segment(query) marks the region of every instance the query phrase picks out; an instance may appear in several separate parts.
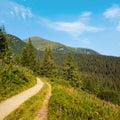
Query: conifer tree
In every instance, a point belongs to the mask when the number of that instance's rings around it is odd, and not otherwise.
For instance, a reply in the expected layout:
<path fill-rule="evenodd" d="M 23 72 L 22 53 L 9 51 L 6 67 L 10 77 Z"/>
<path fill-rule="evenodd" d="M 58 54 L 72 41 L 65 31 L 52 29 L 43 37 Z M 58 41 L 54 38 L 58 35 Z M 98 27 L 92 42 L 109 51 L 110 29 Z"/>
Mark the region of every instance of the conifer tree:
<path fill-rule="evenodd" d="M 31 39 L 29 39 L 29 41 L 26 47 L 24 48 L 23 49 L 21 57 L 21 63 L 22 65 L 31 69 L 34 71 L 36 71 L 37 62 L 37 58 L 34 47 L 33 46 L 31 42 Z"/>
<path fill-rule="evenodd" d="M 4 28 L 0 28 L 0 60 L 1 58 L 4 62 L 9 63 L 9 60 L 11 56 L 11 51 L 10 51 L 8 39 L 6 34 Z"/>
<path fill-rule="evenodd" d="M 78 87 L 79 85 L 80 87 L 80 81 L 79 76 L 78 67 L 75 61 L 74 60 L 73 56 L 71 56 L 73 55 L 69 53 L 66 57 L 63 64 L 63 75 L 64 79 L 69 80 L 71 84 Z"/>
<path fill-rule="evenodd" d="M 43 73 L 40 73 L 44 76 L 49 77 L 54 77 L 56 74 L 56 68 L 53 57 L 52 52 L 50 48 L 46 48 L 44 53 L 43 64 L 42 62 L 41 72 Z"/>

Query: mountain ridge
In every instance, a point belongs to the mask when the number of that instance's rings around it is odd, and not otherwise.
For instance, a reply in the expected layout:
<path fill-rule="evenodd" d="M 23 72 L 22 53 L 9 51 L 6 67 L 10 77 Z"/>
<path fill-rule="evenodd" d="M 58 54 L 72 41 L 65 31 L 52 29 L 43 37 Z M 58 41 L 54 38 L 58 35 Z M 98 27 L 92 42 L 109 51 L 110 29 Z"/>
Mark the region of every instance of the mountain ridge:
<path fill-rule="evenodd" d="M 38 36 L 34 36 L 30 38 L 34 47 L 38 50 L 41 51 L 45 51 L 43 50 L 47 47 L 50 47 L 54 53 L 65 53 L 63 54 L 67 53 L 72 52 L 70 53 L 81 54 L 91 54 L 95 55 L 98 54 L 96 55 L 100 54 L 94 50 L 86 48 L 80 48 L 67 46 L 58 42 L 53 42 L 55 41 L 45 39 Z M 29 38 L 26 39 L 22 41 L 25 41 L 26 44 L 28 42 Z"/>

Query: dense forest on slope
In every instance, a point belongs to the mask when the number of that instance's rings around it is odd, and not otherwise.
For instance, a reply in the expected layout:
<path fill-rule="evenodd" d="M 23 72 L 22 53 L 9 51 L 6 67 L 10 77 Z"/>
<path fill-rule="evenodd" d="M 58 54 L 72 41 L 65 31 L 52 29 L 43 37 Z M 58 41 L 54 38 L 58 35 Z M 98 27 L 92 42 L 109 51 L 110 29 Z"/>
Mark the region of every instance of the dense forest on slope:
<path fill-rule="evenodd" d="M 66 56 L 66 53 L 72 53 L 75 60 L 78 66 L 78 69 L 80 73 L 80 79 L 82 82 L 82 89 L 90 93 L 94 93 L 95 94 L 102 99 L 104 99 L 112 102 L 116 104 L 119 104 L 120 102 L 120 57 L 105 56 L 96 54 L 94 56 L 91 52 L 91 55 L 85 54 L 79 54 L 70 50 L 63 45 L 62 47 L 61 46 L 61 44 L 52 42 L 51 41 L 47 41 L 44 39 L 37 37 L 33 37 L 31 40 L 31 42 L 36 49 L 42 51 L 38 51 L 41 61 L 43 61 L 45 47 L 53 47 L 52 52 L 54 53 L 53 57 L 55 61 L 56 67 L 59 75 L 57 76 L 61 76 L 62 74 L 62 70 L 63 62 Z M 42 69 L 40 66 L 42 66 L 43 65 L 39 65 L 39 68 L 37 67 L 36 66 L 38 74 L 42 74 Z M 54 50 L 59 47 L 62 49 L 55 52 Z M 20 48 L 19 49 L 19 44 L 16 44 L 17 47 L 18 45 L 19 51 L 22 51 L 22 47 Z M 14 45 L 12 45 L 12 48 L 15 49 Z M 62 48 L 63 47 L 65 47 L 65 49 Z M 47 65 L 46 63 L 44 66 Z M 46 68 L 49 67 L 48 65 Z M 20 40 L 19 38 L 18 42 Z M 47 62 L 49 63 L 50 62 L 46 61 Z M 22 40 L 21 42 L 23 42 Z M 13 41 L 12 43 L 14 43 Z M 22 44 L 21 46 L 23 46 Z M 38 62 L 40 62 L 39 60 Z M 41 64 L 43 64 L 42 62 Z M 65 50 L 65 53 L 64 51 Z"/>
<path fill-rule="evenodd" d="M 108 76 L 115 77 L 116 75 L 116 79 L 120 79 L 120 57 L 105 56 L 99 55 L 93 55 L 77 54 L 73 54 L 74 57 L 79 67 L 79 71 L 85 73 L 92 73 L 102 75 L 104 77 Z M 53 54 L 56 56 L 54 57 L 56 62 L 58 65 L 59 66 L 63 65 L 62 64 L 62 62 L 66 55 L 64 54 Z"/>
<path fill-rule="evenodd" d="M 120 104 L 120 57 L 119 57 L 106 56 L 96 55 L 74 54 L 75 61 L 77 62 L 79 68 L 80 76 L 81 81 L 82 79 L 83 86 L 82 84 L 82 89 L 90 93 L 94 93 L 95 94 L 99 97 L 106 100 L 110 101 L 117 104 Z M 55 54 L 55 60 L 60 69 L 61 69 L 62 63 L 61 61 L 63 61 L 66 55 L 60 54 Z"/>
<path fill-rule="evenodd" d="M 20 54 L 21 50 L 26 46 L 26 43 L 24 42 L 19 38 L 13 35 L 8 34 L 8 36 L 7 34 L 10 46 L 11 49 L 14 54 L 15 55 Z"/>
<path fill-rule="evenodd" d="M 84 119 L 88 120 L 95 119 L 102 119 L 106 120 L 110 119 L 115 120 L 119 120 L 120 116 L 120 106 L 119 108 L 120 102 L 120 57 L 105 56 L 96 54 L 79 54 L 75 52 L 72 52 L 66 48 L 65 52 L 56 52 L 48 46 L 44 45 L 44 51 L 37 51 L 32 44 L 32 40 L 30 38 L 27 44 L 22 41 L 16 37 L 5 35 L 2 39 L 4 42 L 0 44 L 3 47 L 8 49 L 0 49 L 2 54 L 0 54 L 0 84 L 1 85 L 0 90 L 1 93 L 0 100 L 3 100 L 35 84 L 35 79 L 33 73 L 40 76 L 47 77 L 52 85 L 52 96 L 49 103 L 49 111 L 48 120 L 59 119 L 57 120 L 70 119 L 68 120 L 77 119 Z M 10 47 L 13 51 L 9 51 L 8 43 L 10 42 Z M 6 42 L 8 44 L 2 44 Z M 9 38 L 9 42 L 7 41 Z M 42 41 L 45 42 L 47 41 Z M 16 58 L 17 55 L 17 60 Z"/>

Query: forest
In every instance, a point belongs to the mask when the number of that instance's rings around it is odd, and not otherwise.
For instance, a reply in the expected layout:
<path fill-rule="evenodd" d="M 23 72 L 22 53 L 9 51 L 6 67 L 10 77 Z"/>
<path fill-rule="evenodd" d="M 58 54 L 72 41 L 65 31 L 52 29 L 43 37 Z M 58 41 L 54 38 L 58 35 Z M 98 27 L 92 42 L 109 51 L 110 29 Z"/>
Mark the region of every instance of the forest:
<path fill-rule="evenodd" d="M 53 53 L 50 47 L 45 48 L 44 52 L 37 51 L 37 49 L 33 46 L 30 37 L 28 42 L 17 56 L 13 56 L 14 53 L 12 53 L 10 43 L 9 45 L 9 40 L 8 36 L 2 28 L 0 31 L 0 89 L 0 101 L 1 101 L 34 85 L 35 84 L 34 80 L 35 76 L 47 77 L 53 86 L 53 97 L 51 98 L 49 110 L 52 112 L 57 108 L 53 109 L 56 103 L 57 107 L 62 107 L 63 111 L 67 111 L 66 114 L 70 115 L 71 112 L 76 112 L 74 117 L 78 116 L 79 112 L 82 111 L 81 114 L 82 118 L 84 119 L 91 118 L 91 113 L 89 116 L 89 111 L 86 107 L 84 102 L 83 105 L 83 100 L 79 102 L 78 101 L 83 98 L 81 96 L 85 97 L 87 102 L 91 105 L 92 104 L 97 104 L 97 105 L 90 108 L 95 108 L 98 113 L 94 113 L 92 117 L 99 118 L 96 114 L 102 114 L 101 111 L 97 111 L 97 106 L 99 107 L 104 103 L 100 102 L 100 106 L 98 105 L 99 100 L 98 98 L 109 102 L 119 106 L 120 104 L 120 57 L 116 57 L 99 55 L 93 55 L 81 54 L 69 53 L 65 54 L 59 53 Z M 63 96 L 61 104 L 60 102 L 60 98 L 56 98 L 57 93 Z M 73 102 L 70 109 L 66 104 L 70 105 L 69 104 L 72 98 Z M 105 102 L 105 108 L 109 113 L 109 111 Z M 49 119 L 52 119 L 53 115 L 49 115 Z M 80 108 L 82 103 L 84 109 Z M 110 115 L 111 117 L 114 113 L 112 111 Z M 84 114 L 88 114 L 88 117 L 86 118 Z M 93 98 L 97 99 L 97 103 L 93 99 Z M 79 108 L 73 107 L 78 105 Z M 114 109 L 111 106 L 110 110 Z M 28 79 L 31 78 L 32 82 Z M 116 116 L 117 119 L 120 116 Z M 75 95 L 73 98 L 73 93 Z M 106 117 L 107 120 L 107 114 Z M 90 98 L 89 96 L 90 93 Z M 116 114 L 119 112 L 115 113 Z M 62 117 L 62 112 L 61 115 Z M 53 116 L 56 117 L 58 116 Z M 66 120 L 66 115 L 65 118 Z"/>
<path fill-rule="evenodd" d="M 75 62 L 77 63 L 79 70 L 80 78 L 82 81 L 82 89 L 87 91 L 87 92 L 95 94 L 99 97 L 106 100 L 109 100 L 115 103 L 120 104 L 119 97 L 120 99 L 120 57 L 105 56 L 101 55 L 93 55 L 77 54 L 73 54 Z M 61 61 L 63 61 L 66 55 L 62 54 L 57 55 L 56 53 L 55 55 L 55 59 L 56 63 L 59 67 L 59 69 L 61 69 L 62 63 Z"/>

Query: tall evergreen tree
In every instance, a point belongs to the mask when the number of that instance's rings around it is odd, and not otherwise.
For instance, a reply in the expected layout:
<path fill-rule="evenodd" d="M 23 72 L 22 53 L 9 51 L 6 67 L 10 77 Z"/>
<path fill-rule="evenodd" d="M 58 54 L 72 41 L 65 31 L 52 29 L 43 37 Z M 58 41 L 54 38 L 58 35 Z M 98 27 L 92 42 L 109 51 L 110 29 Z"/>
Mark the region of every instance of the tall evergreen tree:
<path fill-rule="evenodd" d="M 50 77 L 54 77 L 56 74 L 56 65 L 55 65 L 53 57 L 52 52 L 50 48 L 46 48 L 44 54 L 43 62 L 42 65 L 41 69 L 42 73 L 43 76 Z"/>
<path fill-rule="evenodd" d="M 34 71 L 36 71 L 37 62 L 37 58 L 34 47 L 33 46 L 31 42 L 31 39 L 29 39 L 29 41 L 26 47 L 24 48 L 23 49 L 21 57 L 21 63 L 22 65 L 31 69 Z"/>
<path fill-rule="evenodd" d="M 11 52 L 9 46 L 9 44 L 7 36 L 5 32 L 5 29 L 1 27 L 0 30 L 0 59 L 1 59 L 5 62 L 9 63 L 9 60 L 11 56 Z"/>
<path fill-rule="evenodd" d="M 66 57 L 63 64 L 63 75 L 64 79 L 69 80 L 72 85 L 76 86 L 80 86 L 80 81 L 79 76 L 78 67 L 75 61 L 74 60 L 73 56 L 71 56 L 73 55 L 69 53 Z"/>

